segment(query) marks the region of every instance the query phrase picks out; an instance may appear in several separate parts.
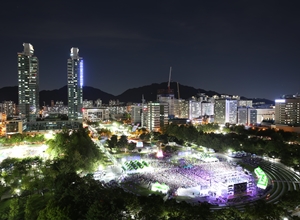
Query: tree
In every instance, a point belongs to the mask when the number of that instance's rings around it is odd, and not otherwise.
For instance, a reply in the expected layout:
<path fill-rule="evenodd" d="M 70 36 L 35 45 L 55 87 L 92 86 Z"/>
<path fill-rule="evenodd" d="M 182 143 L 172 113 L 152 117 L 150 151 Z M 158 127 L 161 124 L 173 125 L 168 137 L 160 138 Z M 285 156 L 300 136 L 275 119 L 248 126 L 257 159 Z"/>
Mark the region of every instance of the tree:
<path fill-rule="evenodd" d="M 199 132 L 201 132 L 208 133 L 217 131 L 219 129 L 219 125 L 217 124 L 211 123 L 207 123 L 209 124 L 203 124 L 196 127 Z"/>
<path fill-rule="evenodd" d="M 232 208 L 226 208 L 213 213 L 213 219 L 218 220 L 240 220 L 244 219 L 244 213 L 239 211 L 239 210 Z"/>
<path fill-rule="evenodd" d="M 123 190 L 117 189 L 110 189 L 104 188 L 90 176 L 80 177 L 75 173 L 59 174 L 54 182 L 54 195 L 48 203 L 45 209 L 41 211 L 38 219 L 121 219 L 121 211 L 126 211 L 123 198 L 125 195 Z"/>
<path fill-rule="evenodd" d="M 25 215 L 25 220 L 37 219 L 39 215 L 39 212 L 45 208 L 47 204 L 48 200 L 43 196 L 40 195 L 42 194 L 33 194 L 35 195 L 28 196 L 25 205 L 25 211 L 24 209 Z"/>
<path fill-rule="evenodd" d="M 112 201 L 105 201 L 107 202 L 101 201 L 95 201 L 89 208 L 86 214 L 86 218 L 87 220 L 102 219 L 113 220 L 118 219 L 122 219 L 122 217 L 121 213 L 126 211 L 118 206 L 118 201 L 114 200 L 110 200 Z"/>
<path fill-rule="evenodd" d="M 255 219 L 259 220 L 270 219 L 275 220 L 280 219 L 280 217 L 284 214 L 284 210 L 279 206 L 275 204 L 268 204 L 263 200 L 259 200 L 252 206 L 247 208 L 247 212 L 251 217 L 251 219 Z"/>
<path fill-rule="evenodd" d="M 136 144 L 132 142 L 131 142 L 127 145 L 127 149 L 131 151 L 135 149 L 136 148 Z"/>
<path fill-rule="evenodd" d="M 140 139 L 145 141 L 149 141 L 151 136 L 150 133 L 142 133 L 139 137 Z"/>
<path fill-rule="evenodd" d="M 105 136 L 110 137 L 112 136 L 112 132 L 108 129 L 102 128 L 99 130 L 98 131 L 99 136 L 100 134 L 99 139 L 101 139 L 101 136 Z"/>
<path fill-rule="evenodd" d="M 152 195 L 148 197 L 139 197 L 140 201 L 141 202 L 139 202 L 142 209 L 139 214 L 142 215 L 138 217 L 142 217 L 143 217 L 147 219 L 160 219 L 167 213 L 164 213 L 164 208 L 163 201 L 161 197 L 157 195 Z M 142 219 L 144 218 L 140 218 Z"/>
<path fill-rule="evenodd" d="M 76 171 L 90 171 L 94 170 L 98 163 L 101 158 L 101 155 L 99 149 L 91 139 L 88 135 L 88 131 L 83 128 L 79 128 L 81 129 L 70 131 L 72 132 L 66 130 L 56 135 L 54 139 L 48 141 L 49 148 L 47 150 L 50 154 L 52 158 L 59 158 L 64 160 L 61 162 L 61 166 L 65 162 L 70 166 L 71 170 Z"/>
<path fill-rule="evenodd" d="M 110 147 L 110 151 L 111 150 L 117 146 L 118 140 L 118 136 L 116 135 L 112 135 L 110 139 L 108 140 L 107 141 L 107 145 L 109 149 Z"/>
<path fill-rule="evenodd" d="M 11 198 L 10 205 L 10 209 L 9 213 L 8 220 L 23 219 L 24 219 L 23 214 L 24 214 L 23 211 L 21 202 L 23 202 L 18 198 L 13 198 L 12 200 Z"/>
<path fill-rule="evenodd" d="M 119 146 L 117 147 L 124 148 L 124 147 L 127 148 L 128 144 L 128 140 L 126 135 L 122 135 L 119 140 L 117 144 Z"/>
<path fill-rule="evenodd" d="M 67 208 L 63 208 L 56 206 L 55 202 L 54 200 L 50 200 L 47 205 L 45 209 L 41 210 L 37 219 L 40 220 L 50 220 L 54 219 L 59 220 L 71 220 L 68 215 L 69 213 L 69 209 Z"/>

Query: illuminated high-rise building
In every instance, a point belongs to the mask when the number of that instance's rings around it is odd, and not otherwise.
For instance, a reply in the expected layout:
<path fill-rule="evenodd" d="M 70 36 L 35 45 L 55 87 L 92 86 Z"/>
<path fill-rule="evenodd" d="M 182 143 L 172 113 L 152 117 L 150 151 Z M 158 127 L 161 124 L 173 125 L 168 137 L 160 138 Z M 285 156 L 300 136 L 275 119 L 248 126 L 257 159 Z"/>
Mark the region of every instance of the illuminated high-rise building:
<path fill-rule="evenodd" d="M 174 102 L 175 98 L 174 93 L 172 89 L 165 90 L 163 89 L 159 89 L 157 93 L 157 101 L 161 103 L 168 103 L 168 117 L 173 118 L 174 116 Z"/>
<path fill-rule="evenodd" d="M 11 117 L 16 115 L 16 104 L 12 101 L 4 101 L 1 103 L 2 107 L 1 112 L 5 113 L 7 116 Z"/>
<path fill-rule="evenodd" d="M 35 121 L 37 115 L 39 111 L 39 65 L 38 58 L 34 54 L 34 50 L 33 46 L 29 43 L 23 43 L 24 51 L 17 54 L 18 58 L 18 103 L 19 115 L 26 117 L 30 121 Z"/>
<path fill-rule="evenodd" d="M 258 120 L 257 119 L 257 113 L 258 113 L 257 109 L 256 109 L 249 107 L 238 107 L 237 110 L 237 124 L 242 125 L 248 125 L 253 126 L 251 125 L 256 125 Z"/>
<path fill-rule="evenodd" d="M 168 124 L 168 119 L 169 107 L 168 103 L 163 102 L 163 103 L 154 102 L 151 102 L 147 103 L 147 109 L 145 110 L 146 116 L 146 126 L 149 130 L 154 131 L 158 131 Z"/>
<path fill-rule="evenodd" d="M 174 112 L 175 118 L 188 118 L 189 114 L 189 101 L 181 99 L 174 99 Z"/>
<path fill-rule="evenodd" d="M 203 101 L 201 103 L 201 112 L 202 116 L 210 116 L 214 114 L 214 104 L 213 102 Z"/>
<path fill-rule="evenodd" d="M 139 104 L 135 104 L 131 106 L 130 117 L 131 115 L 131 123 L 137 124 L 135 123 L 141 123 L 142 119 L 142 118 L 143 104 L 141 103 Z"/>
<path fill-rule="evenodd" d="M 196 100 L 189 100 L 189 112 L 188 116 L 190 120 L 192 120 L 196 118 L 198 118 L 202 115 L 201 112 L 201 102 Z"/>
<path fill-rule="evenodd" d="M 215 100 L 214 113 L 214 122 L 219 124 L 223 124 L 227 123 L 232 124 L 236 124 L 237 122 L 237 100 L 231 99 L 217 99 Z"/>
<path fill-rule="evenodd" d="M 79 49 L 75 47 L 71 48 L 70 59 L 69 57 L 67 65 L 68 73 L 68 114 L 69 120 L 73 120 L 82 119 L 83 91 L 83 60 L 79 55 Z"/>
<path fill-rule="evenodd" d="M 300 97 L 297 93 L 297 95 L 286 95 L 284 96 L 280 99 L 276 99 L 275 102 L 275 123 L 279 125 L 285 125 L 299 127 L 300 125 Z"/>

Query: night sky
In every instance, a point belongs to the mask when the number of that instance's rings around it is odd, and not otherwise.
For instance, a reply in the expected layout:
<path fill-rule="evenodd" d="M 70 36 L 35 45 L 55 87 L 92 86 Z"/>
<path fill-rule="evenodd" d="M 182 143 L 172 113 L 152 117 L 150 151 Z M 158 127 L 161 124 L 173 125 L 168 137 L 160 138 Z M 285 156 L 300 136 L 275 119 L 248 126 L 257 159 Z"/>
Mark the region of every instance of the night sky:
<path fill-rule="evenodd" d="M 144 0 L 136 1 L 90 0 L 80 1 L 56 0 L 46 1 L 22 0 L 18 1 L 10 0 L 0 5 L 1 50 L 0 57 L 1 74 L 0 87 L 17 85 L 17 52 L 23 52 L 23 42 L 31 43 L 40 62 L 40 90 L 48 90 L 57 89 L 67 84 L 67 62 L 71 47 L 78 47 L 84 60 L 84 85 L 95 87 L 111 94 L 118 95 L 127 89 L 157 83 L 168 81 L 169 67 L 173 68 L 172 81 L 193 87 L 252 98 L 256 97 L 274 99 L 283 94 L 292 94 L 300 92 L 300 17 L 298 1 L 250 1 L 244 0 L 232 1 L 228 0 L 214 1 L 183 1 L 170 0 L 148 1 Z"/>

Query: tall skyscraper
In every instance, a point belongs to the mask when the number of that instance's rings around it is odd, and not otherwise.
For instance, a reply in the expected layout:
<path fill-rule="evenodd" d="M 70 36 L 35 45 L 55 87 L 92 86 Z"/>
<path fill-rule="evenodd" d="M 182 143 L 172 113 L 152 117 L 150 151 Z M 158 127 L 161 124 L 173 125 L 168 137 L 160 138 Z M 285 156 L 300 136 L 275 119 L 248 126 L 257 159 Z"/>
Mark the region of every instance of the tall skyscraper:
<path fill-rule="evenodd" d="M 17 54 L 18 56 L 18 102 L 19 114 L 26 117 L 30 121 L 35 121 L 37 115 L 39 111 L 39 65 L 38 58 L 34 54 L 34 50 L 33 46 L 29 43 L 23 43 L 24 51 Z"/>
<path fill-rule="evenodd" d="M 237 122 L 237 100 L 231 99 L 217 99 L 215 100 L 214 115 L 214 122 L 221 124 L 229 123 L 232 124 L 236 124 Z"/>
<path fill-rule="evenodd" d="M 68 114 L 69 120 L 73 120 L 82 119 L 82 114 L 83 92 L 83 60 L 79 55 L 79 49 L 75 47 L 71 48 L 70 59 L 69 57 L 67 66 L 68 72 Z"/>

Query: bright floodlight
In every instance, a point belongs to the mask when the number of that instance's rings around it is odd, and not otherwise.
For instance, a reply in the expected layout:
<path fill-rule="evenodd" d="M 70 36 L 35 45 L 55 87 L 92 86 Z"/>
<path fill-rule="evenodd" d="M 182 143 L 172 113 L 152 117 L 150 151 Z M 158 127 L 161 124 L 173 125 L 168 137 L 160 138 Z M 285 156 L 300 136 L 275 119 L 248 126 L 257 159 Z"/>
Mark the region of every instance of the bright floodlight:
<path fill-rule="evenodd" d="M 52 131 L 50 131 L 44 135 L 45 139 L 53 139 L 54 137 L 54 135 Z"/>
<path fill-rule="evenodd" d="M 158 151 L 156 155 L 158 158 L 162 158 L 163 157 L 163 153 L 161 149 L 159 150 Z"/>
<path fill-rule="evenodd" d="M 15 189 L 15 193 L 19 195 L 20 195 L 20 191 L 21 193 L 20 189 Z"/>

